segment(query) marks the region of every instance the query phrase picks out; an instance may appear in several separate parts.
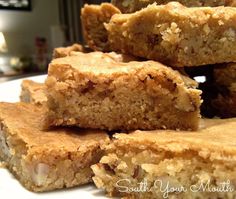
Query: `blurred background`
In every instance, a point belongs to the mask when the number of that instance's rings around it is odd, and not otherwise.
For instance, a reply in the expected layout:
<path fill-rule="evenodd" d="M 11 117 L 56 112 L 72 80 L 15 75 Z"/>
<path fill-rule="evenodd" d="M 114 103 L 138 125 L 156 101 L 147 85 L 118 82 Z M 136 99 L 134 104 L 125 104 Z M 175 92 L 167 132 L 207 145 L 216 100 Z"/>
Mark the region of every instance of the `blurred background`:
<path fill-rule="evenodd" d="M 0 82 L 4 81 L 7 79 L 26 75 L 30 75 L 44 73 L 46 72 L 48 63 L 50 62 L 53 48 L 64 46 L 67 46 L 74 43 L 83 43 L 83 38 L 81 33 L 80 12 L 81 7 L 86 3 L 91 4 L 99 4 L 107 1 L 97 0 L 0 0 Z"/>

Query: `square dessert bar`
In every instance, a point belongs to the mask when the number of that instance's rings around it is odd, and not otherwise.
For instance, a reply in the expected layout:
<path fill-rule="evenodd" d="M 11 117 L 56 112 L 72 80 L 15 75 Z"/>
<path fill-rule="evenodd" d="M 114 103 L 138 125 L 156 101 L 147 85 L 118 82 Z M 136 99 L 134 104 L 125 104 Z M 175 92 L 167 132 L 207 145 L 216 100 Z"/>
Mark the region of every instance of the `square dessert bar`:
<path fill-rule="evenodd" d="M 112 50 L 130 54 L 159 61 L 166 64 L 177 67 L 190 66 L 194 66 L 230 62 L 236 62 L 236 7 L 200 7 L 188 8 L 183 6 L 177 2 L 173 2 L 159 6 L 155 4 L 150 5 L 146 8 L 131 14 L 115 14 L 106 26 L 108 33 L 109 42 Z"/>
<path fill-rule="evenodd" d="M 119 14 L 121 12 L 116 7 L 109 3 L 103 3 L 100 5 L 87 5 L 87 4 L 82 8 L 81 13 L 81 17 L 83 34 L 87 44 L 91 49 L 101 51 L 110 51 L 110 46 L 109 46 L 107 30 L 105 28 L 104 23 L 108 23 L 113 15 L 115 14 Z"/>
<path fill-rule="evenodd" d="M 42 105 L 46 103 L 47 99 L 45 92 L 45 87 L 43 83 L 38 83 L 31 80 L 23 80 L 21 86 L 21 92 L 20 99 L 22 102 L 35 104 L 36 105 Z"/>
<path fill-rule="evenodd" d="M 147 7 L 150 4 L 157 3 L 158 5 L 162 4 L 166 4 L 172 1 L 173 0 L 112 0 L 111 3 L 120 9 L 122 13 L 132 13 L 142 9 L 143 8 Z M 206 1 L 198 0 L 175 0 L 178 2 L 188 7 L 195 7 L 208 6 L 212 7 L 223 6 L 236 6 L 236 1 L 234 0 L 204 0 Z"/>
<path fill-rule="evenodd" d="M 50 63 L 46 82 L 49 112 L 47 113 L 46 126 L 78 126 L 84 128 L 90 128 L 112 130 L 151 129 L 165 128 L 176 129 L 197 129 L 200 117 L 199 108 L 201 101 L 200 95 L 201 91 L 195 89 L 196 83 L 178 72 L 157 62 L 151 61 L 133 61 L 124 63 L 108 54 L 99 52 L 93 52 L 91 53 L 78 53 L 74 56 L 56 59 Z"/>
<path fill-rule="evenodd" d="M 215 120 L 204 121 L 206 124 L 199 131 L 188 133 L 184 131 L 178 132 L 169 130 L 143 131 L 136 131 L 130 134 L 115 134 L 113 142 L 109 145 L 105 146 L 105 154 L 97 165 L 92 166 L 95 176 L 93 179 L 97 187 L 105 190 L 109 196 L 115 196 L 133 199 L 133 198 L 158 199 L 167 198 L 186 199 L 226 198 L 228 199 L 236 197 L 236 144 L 235 132 L 236 126 L 236 119 L 223 120 L 217 119 Z"/>
<path fill-rule="evenodd" d="M 102 154 L 100 144 L 110 141 L 107 134 L 103 131 L 70 129 L 56 129 L 49 131 L 43 131 L 41 130 L 42 115 L 44 115 L 45 110 L 41 107 L 23 103 L 12 104 L 8 103 L 0 103 L 0 158 L 6 163 L 7 167 L 27 189 L 37 192 L 49 191 L 51 190 L 77 186 L 91 182 L 93 174 L 90 166 L 98 162 Z"/>

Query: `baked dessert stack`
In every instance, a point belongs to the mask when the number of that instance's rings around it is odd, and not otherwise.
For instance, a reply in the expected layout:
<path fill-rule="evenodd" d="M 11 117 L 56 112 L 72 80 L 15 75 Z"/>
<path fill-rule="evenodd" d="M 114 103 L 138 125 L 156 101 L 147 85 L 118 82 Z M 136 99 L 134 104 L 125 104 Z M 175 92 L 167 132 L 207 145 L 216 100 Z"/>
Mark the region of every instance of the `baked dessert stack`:
<path fill-rule="evenodd" d="M 110 50 L 126 53 L 146 59 L 152 59 L 163 63 L 174 68 L 193 68 L 197 74 L 200 67 L 206 68 L 210 65 L 214 68 L 227 68 L 226 65 L 234 65 L 235 59 L 235 24 L 236 19 L 235 16 L 236 12 L 235 1 L 198 1 L 198 0 L 170 2 L 166 1 L 134 1 L 129 0 L 125 1 L 112 1 L 113 6 L 117 7 L 121 10 L 121 14 L 118 13 L 108 17 L 110 21 L 106 23 L 102 23 L 105 29 Z M 215 78 L 213 72 L 207 74 L 203 72 L 202 76 L 206 75 L 210 77 L 210 81 L 200 85 L 205 92 L 202 96 L 206 96 L 205 105 L 203 101 L 204 110 L 213 110 L 214 114 L 210 113 L 206 113 L 207 116 L 212 115 L 223 117 L 235 117 L 234 105 L 235 98 L 232 91 L 228 87 L 217 83 L 217 77 Z M 89 17 L 89 10 L 90 5 L 83 7 L 82 20 Z M 90 39 L 87 39 L 88 46 L 92 40 L 96 40 L 88 30 L 84 35 L 90 35 Z M 221 105 L 221 100 L 227 98 L 226 102 Z M 214 89 L 219 94 L 213 94 Z M 213 93 L 209 96 L 208 92 Z M 100 18 L 98 14 L 96 18 Z M 95 49 L 92 45 L 91 48 Z"/>
<path fill-rule="evenodd" d="M 0 158 L 5 162 L 7 167 L 27 189 L 36 192 L 41 192 L 77 186 L 92 182 L 93 173 L 91 166 L 99 162 L 104 153 L 102 147 L 108 144 L 110 140 L 107 132 L 100 129 L 111 130 L 150 129 L 163 128 L 194 130 L 198 128 L 200 116 L 199 109 L 201 102 L 200 91 L 196 89 L 197 83 L 181 73 L 154 61 L 141 61 L 133 56 L 115 53 L 91 52 L 89 53 L 77 44 L 66 48 L 59 48 L 54 50 L 54 58 L 50 64 L 48 76 L 45 83 L 38 83 L 28 80 L 23 80 L 20 98 L 22 102 L 14 104 L 1 102 L 0 107 L 1 135 Z M 169 106 L 174 107 L 166 112 Z M 82 127 L 87 129 L 80 129 L 74 126 Z M 45 124 L 50 127 L 45 130 Z M 185 122 L 187 115 L 189 122 Z"/>
<path fill-rule="evenodd" d="M 129 134 L 115 134 L 110 144 L 104 146 L 106 154 L 97 165 L 92 166 L 95 175 L 93 179 L 98 188 L 102 188 L 111 196 L 117 196 L 127 198 L 234 198 L 236 195 L 234 182 L 236 178 L 234 174 L 234 154 L 235 149 L 233 140 L 236 124 L 234 119 L 225 120 L 221 119 L 205 120 L 199 130 L 192 132 L 182 131 L 178 132 L 167 130 L 145 131 L 136 131 Z M 106 36 L 106 45 L 110 48 L 103 49 L 101 44 L 100 50 L 105 51 L 109 50 L 128 54 L 145 59 L 158 61 L 174 69 L 179 68 L 183 71 L 187 67 L 195 71 L 194 73 L 210 77 L 213 88 L 217 93 L 203 106 L 214 107 L 217 116 L 226 117 L 234 117 L 235 113 L 234 64 L 236 57 L 235 43 L 236 39 L 236 14 L 235 1 L 180 1 L 176 2 L 164 1 L 144 1 L 134 0 L 117 1 L 113 0 L 112 4 L 120 9 L 121 14 L 118 13 L 108 17 L 101 25 Z M 95 50 L 100 46 L 93 47 L 90 42 L 96 43 L 97 37 L 92 37 L 91 31 L 83 31 L 89 47 Z M 82 20 L 89 18 L 90 4 L 83 7 Z M 212 87 L 205 87 L 203 95 L 208 96 L 212 91 L 206 89 Z M 206 72 L 201 72 L 205 67 Z M 95 18 L 99 19 L 99 13 Z M 213 69 L 208 71 L 209 67 Z"/>

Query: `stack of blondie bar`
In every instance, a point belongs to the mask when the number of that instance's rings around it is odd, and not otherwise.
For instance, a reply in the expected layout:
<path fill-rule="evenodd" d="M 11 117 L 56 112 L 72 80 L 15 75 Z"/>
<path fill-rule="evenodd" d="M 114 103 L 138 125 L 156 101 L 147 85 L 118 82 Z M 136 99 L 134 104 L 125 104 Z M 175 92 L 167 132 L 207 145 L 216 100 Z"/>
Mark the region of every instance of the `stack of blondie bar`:
<path fill-rule="evenodd" d="M 236 120 L 236 90 L 236 29 L 236 4 L 234 0 L 211 0 L 207 1 L 193 0 L 173 2 L 161 0 L 114 0 L 100 5 L 85 5 L 81 12 L 82 28 L 87 47 L 79 44 L 54 49 L 53 57 L 48 69 L 48 75 L 44 83 L 38 83 L 28 80 L 22 81 L 21 102 L 13 104 L 4 102 L 0 102 L 0 158 L 25 187 L 31 191 L 40 192 L 77 186 L 92 182 L 99 188 L 104 189 L 108 195 L 125 198 L 236 198 L 236 140 L 235 136 Z M 202 116 L 202 107 L 211 112 L 211 115 L 218 118 L 209 119 Z M 205 82 L 197 82 L 198 76 L 204 76 Z"/>

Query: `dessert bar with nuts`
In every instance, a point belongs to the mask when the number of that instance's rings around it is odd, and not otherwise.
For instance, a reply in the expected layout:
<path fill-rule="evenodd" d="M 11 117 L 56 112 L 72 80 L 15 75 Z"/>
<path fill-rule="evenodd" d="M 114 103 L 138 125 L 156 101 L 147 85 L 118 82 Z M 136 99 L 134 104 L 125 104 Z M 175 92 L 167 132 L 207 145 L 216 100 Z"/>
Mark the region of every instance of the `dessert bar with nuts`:
<path fill-rule="evenodd" d="M 169 65 L 177 67 L 192 66 L 230 62 L 236 62 L 236 7 L 199 7 L 187 8 L 177 2 L 172 2 L 165 5 L 159 5 L 153 4 L 141 10 L 131 14 L 118 14 L 114 15 L 106 26 L 108 33 L 109 42 L 112 50 L 139 56 L 144 58 L 156 60 Z"/>
<path fill-rule="evenodd" d="M 200 116 L 199 109 L 201 102 L 200 91 L 196 89 L 196 82 L 174 70 L 171 68 L 154 61 L 132 61 L 124 63 L 121 59 L 114 59 L 110 54 L 98 52 L 86 53 L 81 53 L 77 52 L 77 55 L 53 60 L 50 64 L 46 84 L 49 111 L 47 115 L 46 126 L 78 126 L 84 128 L 90 128 L 112 130 L 153 129 L 163 128 L 174 129 L 197 129 Z"/>
<path fill-rule="evenodd" d="M 140 198 L 151 199 L 155 198 L 159 199 L 166 198 L 187 199 L 224 198 L 236 198 L 235 182 L 236 178 L 236 149 L 235 140 L 236 119 L 220 120 L 222 119 L 215 119 L 213 120 L 204 120 L 199 131 L 188 133 L 184 131 L 177 132 L 173 131 L 158 130 L 154 131 L 138 131 L 128 134 L 116 134 L 111 144 L 104 146 L 105 154 L 97 165 L 92 166 L 95 176 L 93 179 L 97 187 L 105 190 L 109 196 L 114 196 L 128 198 Z"/>
<path fill-rule="evenodd" d="M 99 146 L 110 141 L 106 132 L 94 130 L 81 130 L 74 128 L 69 129 L 63 128 L 46 131 L 41 131 L 42 117 L 45 111 L 43 107 L 35 106 L 31 104 L 21 103 L 12 104 L 8 103 L 0 103 L 0 159 L 4 161 L 7 167 L 26 188 L 35 192 L 40 192 L 72 187 L 84 184 L 91 182 L 93 174 L 90 166 L 98 162 L 103 152 Z"/>

